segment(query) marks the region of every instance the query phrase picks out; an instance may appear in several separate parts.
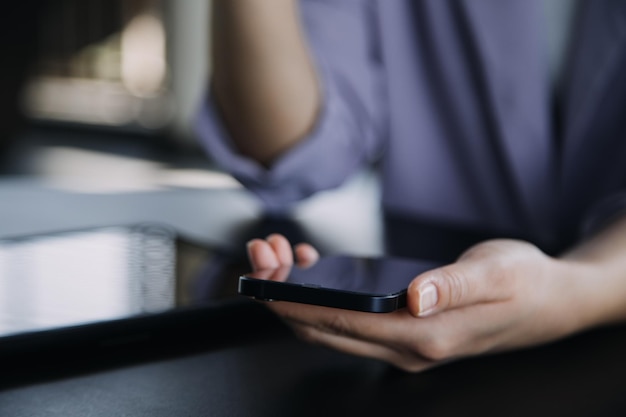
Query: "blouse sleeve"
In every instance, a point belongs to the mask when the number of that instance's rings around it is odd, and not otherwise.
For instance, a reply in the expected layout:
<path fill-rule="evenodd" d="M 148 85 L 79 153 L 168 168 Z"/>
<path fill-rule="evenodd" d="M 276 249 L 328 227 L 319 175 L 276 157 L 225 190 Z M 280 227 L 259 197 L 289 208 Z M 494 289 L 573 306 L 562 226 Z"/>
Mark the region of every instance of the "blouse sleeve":
<path fill-rule="evenodd" d="M 322 105 L 313 129 L 298 144 L 283 155 L 268 169 L 238 153 L 232 143 L 215 107 L 214 98 L 209 91 L 200 108 L 196 121 L 196 131 L 202 144 L 214 162 L 232 175 L 259 197 L 268 211 L 277 212 L 284 211 L 293 203 L 322 190 L 336 187 L 365 164 L 373 162 L 382 152 L 386 119 L 383 88 L 382 65 L 377 40 L 377 30 L 372 2 L 364 0 L 301 0 L 300 5 L 302 23 L 317 70 L 322 90 Z"/>

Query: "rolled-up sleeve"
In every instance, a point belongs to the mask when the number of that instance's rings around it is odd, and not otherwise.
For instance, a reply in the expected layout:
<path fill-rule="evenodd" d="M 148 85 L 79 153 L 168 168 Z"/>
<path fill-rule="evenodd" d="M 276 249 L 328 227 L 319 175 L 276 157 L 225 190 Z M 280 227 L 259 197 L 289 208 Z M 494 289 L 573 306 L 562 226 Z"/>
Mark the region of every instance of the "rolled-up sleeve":
<path fill-rule="evenodd" d="M 236 178 L 259 197 L 269 211 L 284 211 L 293 203 L 309 196 L 318 191 L 337 187 L 347 178 L 365 164 L 374 161 L 382 151 L 386 127 L 385 102 L 381 61 L 376 40 L 376 27 L 371 2 L 363 0 L 302 0 L 300 5 L 303 25 L 320 80 L 322 104 L 313 128 L 298 144 L 276 160 L 269 169 L 238 153 L 221 121 L 212 94 L 208 92 L 200 108 L 196 122 L 196 131 L 202 144 L 213 161 Z"/>

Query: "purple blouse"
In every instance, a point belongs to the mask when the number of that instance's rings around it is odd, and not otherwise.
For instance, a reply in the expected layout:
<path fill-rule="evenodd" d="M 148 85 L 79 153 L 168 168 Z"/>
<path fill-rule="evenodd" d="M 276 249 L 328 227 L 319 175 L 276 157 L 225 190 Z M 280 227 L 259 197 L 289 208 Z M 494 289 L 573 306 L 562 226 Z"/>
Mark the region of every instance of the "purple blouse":
<path fill-rule="evenodd" d="M 385 210 L 432 221 L 511 235 L 530 235 L 541 241 L 555 240 L 560 232 L 577 229 L 593 209 L 607 201 L 615 202 L 626 185 L 626 2 L 588 1 L 581 7 L 575 21 L 558 100 L 552 95 L 545 61 L 541 3 L 536 0 L 477 0 L 456 1 L 428 0 L 301 0 L 301 15 L 323 85 L 323 107 L 313 131 L 296 147 L 279 159 L 269 171 L 235 152 L 208 96 L 198 116 L 197 133 L 211 157 L 261 198 L 269 211 L 280 211 L 315 192 L 337 186 L 365 164 L 379 164 Z"/>

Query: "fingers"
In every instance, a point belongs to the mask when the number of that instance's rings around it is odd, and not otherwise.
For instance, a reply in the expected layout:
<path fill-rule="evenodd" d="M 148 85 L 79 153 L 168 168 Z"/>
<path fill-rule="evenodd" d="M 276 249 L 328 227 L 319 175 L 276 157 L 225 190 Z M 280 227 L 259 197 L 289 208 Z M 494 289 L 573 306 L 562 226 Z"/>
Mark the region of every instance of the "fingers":
<path fill-rule="evenodd" d="M 280 267 L 279 258 L 272 247 L 267 241 L 259 239 L 254 239 L 248 242 L 247 247 L 248 257 L 254 270 L 274 269 Z"/>
<path fill-rule="evenodd" d="M 405 311 L 383 314 L 369 313 L 287 302 L 271 302 L 268 307 L 289 323 L 313 327 L 325 333 L 334 334 L 369 342 L 375 344 L 392 345 L 403 345 L 411 343 L 412 335 L 412 326 L 417 321 Z"/>
<path fill-rule="evenodd" d="M 385 361 L 405 371 L 416 372 L 429 368 L 448 359 L 442 356 L 427 356 L 436 352 L 437 347 L 430 342 L 433 329 L 442 328 L 435 317 L 432 322 L 417 320 L 405 311 L 383 314 L 356 312 L 317 306 L 299 305 L 287 302 L 274 302 L 267 305 L 287 323 L 301 339 L 308 342 L 323 345 L 346 353 Z M 420 343 L 420 334 L 427 337 Z"/>
<path fill-rule="evenodd" d="M 288 280 L 290 274 L 292 269 L 292 265 L 284 265 L 276 269 L 272 270 L 272 273 L 268 280 L 280 282 L 284 282 Z"/>
<path fill-rule="evenodd" d="M 453 264 L 427 272 L 419 276 L 408 286 L 408 306 L 410 313 L 417 317 L 425 317 L 443 311 L 475 304 L 496 301 L 507 298 L 508 294 L 504 285 L 494 285 L 496 280 L 493 276 L 499 273 L 471 265 Z"/>
<path fill-rule="evenodd" d="M 267 243 L 268 243 L 274 252 L 277 258 L 280 265 L 292 265 L 294 261 L 293 256 L 293 252 L 289 241 L 283 236 L 279 234 L 272 234 L 266 238 Z"/>
<path fill-rule="evenodd" d="M 509 329 L 511 321 L 507 319 L 499 304 L 483 304 L 466 309 L 458 309 L 424 319 L 417 319 L 404 310 L 383 314 L 367 313 L 284 302 L 273 302 L 266 305 L 294 329 L 297 334 L 306 341 L 320 344 L 352 354 L 374 358 L 389 362 L 402 369 L 414 372 L 467 355 L 481 353 L 493 347 L 494 334 Z"/>
<path fill-rule="evenodd" d="M 472 248 L 455 263 L 423 273 L 414 279 L 408 289 L 408 309 L 415 317 L 423 317 L 447 310 L 483 303 L 508 300 L 516 294 L 520 276 L 529 275 L 528 265 L 538 265 L 547 257 L 534 246 L 513 241 L 498 240 L 485 242 Z"/>
<path fill-rule="evenodd" d="M 266 269 L 274 269 L 280 266 L 289 266 L 294 264 L 294 253 L 299 267 L 306 268 L 317 262 L 320 256 L 318 251 L 311 245 L 307 243 L 301 243 L 297 245 L 292 249 L 289 241 L 283 235 L 277 234 L 273 234 L 264 239 L 254 239 L 248 242 L 247 247 L 248 257 L 255 271 Z"/>
<path fill-rule="evenodd" d="M 318 260 L 320 256 L 318 251 L 311 245 L 306 243 L 302 243 L 295 246 L 294 251 L 298 262 L 298 266 L 302 268 L 306 268 L 312 266 Z"/>
<path fill-rule="evenodd" d="M 316 328 L 312 326 L 294 324 L 292 327 L 296 335 L 301 339 L 307 342 L 324 346 L 349 354 L 384 361 L 396 367 L 409 372 L 416 372 L 421 371 L 433 366 L 435 362 L 413 354 L 411 352 L 398 350 L 393 347 L 383 345 L 338 334 L 331 333 Z"/>
<path fill-rule="evenodd" d="M 254 270 L 270 269 L 274 269 L 284 265 L 288 266 L 293 264 L 293 253 L 289 242 L 284 236 L 277 234 L 272 234 L 264 240 L 260 239 L 254 239 L 248 242 L 247 246 L 248 256 Z"/>
<path fill-rule="evenodd" d="M 280 316 L 305 340 L 352 354 L 382 360 L 408 371 L 417 371 L 464 356 L 534 343 L 547 337 L 537 322 L 536 306 L 542 306 L 542 301 L 537 301 L 537 297 L 546 291 L 536 283 L 544 282 L 554 274 L 549 257 L 530 244 L 509 240 L 499 240 L 477 245 L 452 264 L 426 272 L 416 277 L 408 287 L 407 308 L 386 314 L 367 313 L 309 305 L 283 302 L 267 303 L 268 307 Z M 295 260 L 280 253 L 288 247 L 280 237 L 250 242 L 250 255 L 256 264 Z M 293 248 L 299 265 L 314 261 L 320 256 L 311 245 L 301 244 Z"/>

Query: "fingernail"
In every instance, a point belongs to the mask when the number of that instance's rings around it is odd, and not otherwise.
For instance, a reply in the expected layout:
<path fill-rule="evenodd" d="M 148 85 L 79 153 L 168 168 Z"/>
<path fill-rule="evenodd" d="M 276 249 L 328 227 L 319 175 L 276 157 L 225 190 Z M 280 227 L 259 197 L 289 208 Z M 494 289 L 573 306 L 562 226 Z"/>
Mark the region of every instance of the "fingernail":
<path fill-rule="evenodd" d="M 436 286 L 432 283 L 428 283 L 423 286 L 419 289 L 419 316 L 425 316 L 432 312 L 438 301 L 438 294 Z"/>

